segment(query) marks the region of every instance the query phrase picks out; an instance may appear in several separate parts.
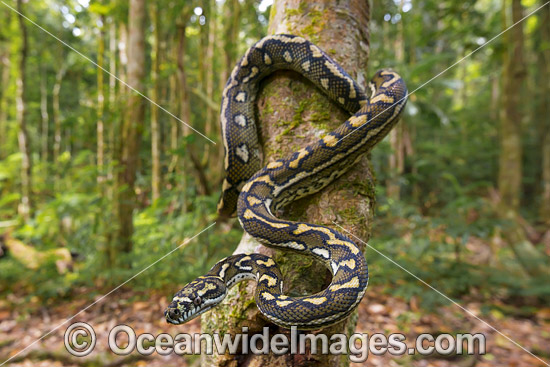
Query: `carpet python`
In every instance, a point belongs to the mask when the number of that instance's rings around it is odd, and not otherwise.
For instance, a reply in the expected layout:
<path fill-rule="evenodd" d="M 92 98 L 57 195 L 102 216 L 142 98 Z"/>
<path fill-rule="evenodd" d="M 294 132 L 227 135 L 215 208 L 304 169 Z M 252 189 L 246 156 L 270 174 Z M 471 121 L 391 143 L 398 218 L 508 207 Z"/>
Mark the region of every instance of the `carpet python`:
<path fill-rule="evenodd" d="M 289 250 L 313 257 L 325 264 L 332 274 L 330 286 L 317 294 L 295 297 L 283 294 L 283 277 L 273 258 L 259 254 L 237 254 L 221 260 L 206 274 L 188 284 L 176 294 L 165 312 L 166 320 L 174 325 L 184 323 L 211 309 L 222 301 L 230 288 L 240 281 L 250 279 L 256 281 L 255 301 L 262 314 L 275 324 L 288 328 L 295 326 L 299 329 L 319 329 L 335 323 L 347 317 L 361 301 L 368 285 L 368 269 L 364 255 L 353 241 L 338 231 L 320 225 L 282 220 L 272 215 L 286 205 L 300 198 L 317 192 L 342 175 L 387 134 L 397 122 L 406 102 L 407 90 L 404 82 L 399 75 L 388 69 L 378 70 L 369 84 L 370 97 L 366 96 L 359 85 L 334 61 L 318 47 L 303 38 L 290 35 L 272 35 L 264 38 L 251 47 L 233 70 L 222 95 L 221 124 L 225 153 L 226 177 L 223 182 L 223 192 L 218 208 L 220 215 L 230 216 L 236 213 L 243 229 L 262 244 L 270 247 Z M 275 71 L 282 69 L 293 70 L 306 77 L 334 101 L 353 115 L 338 128 L 309 145 L 281 159 L 271 162 L 262 168 L 254 108 L 260 80 Z"/>

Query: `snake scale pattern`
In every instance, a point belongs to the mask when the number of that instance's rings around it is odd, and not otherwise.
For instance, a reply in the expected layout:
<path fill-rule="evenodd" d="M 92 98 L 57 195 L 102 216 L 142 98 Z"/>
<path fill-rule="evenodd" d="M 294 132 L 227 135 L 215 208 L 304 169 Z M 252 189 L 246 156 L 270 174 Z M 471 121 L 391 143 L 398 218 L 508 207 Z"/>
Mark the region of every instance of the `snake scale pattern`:
<path fill-rule="evenodd" d="M 369 83 L 370 97 L 366 95 L 355 81 L 334 61 L 316 46 L 303 38 L 290 35 L 274 35 L 263 38 L 249 49 L 234 69 L 222 94 L 221 123 L 225 153 L 226 178 L 223 183 L 222 195 L 218 208 L 219 215 L 230 216 L 236 213 L 243 229 L 262 244 L 270 247 L 289 250 L 313 257 L 325 264 L 332 274 L 330 286 L 317 294 L 293 297 L 283 294 L 283 277 L 274 260 L 268 256 L 257 254 L 237 254 L 221 260 L 206 274 L 188 284 L 176 294 L 165 312 L 167 321 L 174 324 L 184 323 L 211 309 L 222 301 L 231 287 L 242 280 L 256 280 L 255 301 L 260 311 L 272 322 L 286 328 L 293 326 L 303 330 L 318 329 L 331 325 L 347 317 L 361 301 L 368 285 L 368 268 L 363 254 L 352 240 L 335 230 L 323 226 L 280 219 L 273 214 L 289 203 L 317 192 L 342 175 L 385 136 L 397 122 L 406 102 L 407 90 L 404 82 L 399 75 L 388 69 L 379 70 Z M 279 69 L 294 70 L 307 78 L 337 103 L 353 115 L 338 128 L 312 143 L 282 159 L 271 162 L 262 168 L 260 150 L 254 112 L 254 104 L 261 79 Z"/>

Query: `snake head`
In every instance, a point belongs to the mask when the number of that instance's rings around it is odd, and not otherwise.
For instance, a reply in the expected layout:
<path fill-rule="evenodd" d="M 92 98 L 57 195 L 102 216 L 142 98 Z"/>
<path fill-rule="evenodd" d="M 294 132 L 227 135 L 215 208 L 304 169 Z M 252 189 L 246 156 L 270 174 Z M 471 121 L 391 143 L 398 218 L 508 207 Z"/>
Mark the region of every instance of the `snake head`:
<path fill-rule="evenodd" d="M 209 310 L 221 302 L 225 297 L 227 292 L 227 288 L 221 277 L 211 276 L 204 276 L 196 279 L 177 292 L 172 301 L 165 311 L 165 315 L 167 322 L 176 325 L 185 323 L 193 319 L 203 313 Z"/>

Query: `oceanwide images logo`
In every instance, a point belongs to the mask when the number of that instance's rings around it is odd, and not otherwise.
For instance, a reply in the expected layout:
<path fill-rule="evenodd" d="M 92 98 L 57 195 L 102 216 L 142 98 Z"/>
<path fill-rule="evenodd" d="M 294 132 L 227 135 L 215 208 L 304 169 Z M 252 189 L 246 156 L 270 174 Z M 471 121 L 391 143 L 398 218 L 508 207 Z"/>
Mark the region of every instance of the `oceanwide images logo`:
<path fill-rule="evenodd" d="M 323 334 L 300 333 L 295 327 L 291 328 L 290 335 L 279 333 L 271 335 L 269 327 L 264 327 L 262 333 L 249 334 L 249 329 L 244 326 L 239 334 L 190 334 L 182 333 L 175 336 L 165 333 L 155 336 L 149 333 L 137 334 L 129 325 L 118 325 L 111 330 L 108 337 L 108 347 L 115 354 L 126 355 L 136 352 L 146 356 L 155 353 L 162 355 L 176 354 L 180 355 L 203 354 L 214 354 L 214 347 L 217 354 L 267 354 L 272 353 L 276 355 L 293 354 L 316 354 L 347 355 L 352 362 L 364 362 L 370 354 L 379 355 L 389 353 L 393 355 L 414 354 L 428 355 L 436 352 L 443 355 L 455 354 L 486 354 L 486 340 L 484 334 L 441 334 L 436 337 L 429 334 L 421 334 L 415 339 L 414 347 L 407 347 L 405 334 L 395 333 L 387 335 L 379 333 L 373 334 L 356 333 L 349 336 L 342 334 L 334 334 L 329 337 Z M 90 354 L 96 346 L 97 337 L 93 328 L 87 323 L 79 322 L 68 326 L 64 337 L 65 347 L 72 355 L 80 357 Z"/>

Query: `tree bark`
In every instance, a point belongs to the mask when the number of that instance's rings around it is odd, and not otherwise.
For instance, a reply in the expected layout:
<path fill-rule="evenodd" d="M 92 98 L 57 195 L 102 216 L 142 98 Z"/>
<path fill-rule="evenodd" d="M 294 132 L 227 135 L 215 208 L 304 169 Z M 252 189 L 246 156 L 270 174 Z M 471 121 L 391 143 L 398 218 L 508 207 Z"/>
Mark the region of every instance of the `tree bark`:
<path fill-rule="evenodd" d="M 120 191 L 118 199 L 118 244 L 120 250 L 127 253 L 131 251 L 132 247 L 133 221 L 133 211 L 135 207 L 135 182 L 138 163 L 139 149 L 145 114 L 145 104 L 143 98 L 133 91 L 128 91 L 127 107 L 122 132 L 122 151 L 121 168 L 118 177 L 119 182 L 118 187 Z M 128 31 L 129 35 L 128 50 L 128 84 L 140 92 L 144 87 L 143 81 L 145 74 L 145 21 L 146 9 L 145 0 L 130 0 L 129 15 L 129 26 Z"/>
<path fill-rule="evenodd" d="M 62 133 L 62 119 L 60 107 L 60 93 L 61 89 L 62 81 L 67 69 L 67 65 L 64 61 L 56 74 L 56 77 L 52 92 L 52 116 L 54 127 L 53 161 L 57 165 L 61 151 Z M 56 180 L 57 182 L 58 171 L 56 168 Z"/>
<path fill-rule="evenodd" d="M 400 200 L 400 177 L 403 175 L 405 166 L 404 162 L 405 158 L 404 137 L 405 121 L 402 121 L 390 131 L 389 138 L 392 151 L 388 158 L 389 168 L 389 177 L 386 184 L 387 193 L 386 193 L 387 197 L 396 200 Z M 401 66 L 404 62 L 404 33 L 403 16 L 397 24 L 397 36 L 394 44 L 396 61 Z M 399 4 L 400 13 L 403 13 L 404 0 L 401 0 Z"/>
<path fill-rule="evenodd" d="M 179 160 L 176 151 L 178 147 L 179 142 L 179 138 L 180 122 L 175 119 L 171 119 L 170 130 L 169 134 L 170 138 L 170 142 L 171 158 L 170 163 L 168 168 L 168 172 L 173 173 L 177 171 L 178 163 Z M 178 77 L 176 73 L 175 73 L 170 76 L 169 82 L 170 94 L 170 104 L 177 112 L 179 109 L 180 99 L 178 96 Z"/>
<path fill-rule="evenodd" d="M 104 193 L 105 169 L 105 131 L 104 120 L 105 106 L 104 83 L 104 60 L 105 44 L 104 17 L 100 15 L 100 20 L 102 24 L 99 29 L 98 50 L 97 62 L 98 66 L 97 71 L 97 148 L 97 181 L 100 187 L 100 191 Z"/>
<path fill-rule="evenodd" d="M 107 154 L 108 160 L 107 165 L 106 180 L 108 183 L 106 186 L 105 197 L 108 203 L 113 203 L 112 208 L 112 212 L 105 213 L 103 217 L 105 228 L 105 239 L 106 245 L 104 249 L 105 265 L 105 269 L 113 269 L 116 264 L 118 246 L 115 242 L 117 235 L 117 230 L 116 225 L 118 217 L 118 201 L 117 184 L 115 174 L 115 163 L 120 158 L 120 154 L 117 143 L 120 139 L 115 138 L 120 131 L 120 126 L 118 117 L 120 110 L 115 101 L 120 101 L 119 105 L 123 103 L 120 94 L 121 89 L 117 84 L 115 76 L 117 73 L 117 59 L 122 60 L 117 54 L 119 51 L 117 35 L 117 26 L 114 18 L 109 18 L 109 73 L 108 104 L 105 108 L 108 117 L 107 122 Z M 126 80 L 125 76 L 119 75 L 122 80 Z"/>
<path fill-rule="evenodd" d="M 319 135 L 331 131 L 340 125 L 350 115 L 340 109 L 302 77 L 294 72 L 276 72 L 265 80 L 258 100 L 260 128 L 265 163 L 281 158 L 316 140 Z M 368 27 L 370 12 L 369 3 L 361 0 L 350 0 L 340 1 L 326 0 L 315 2 L 303 0 L 275 0 L 270 18 L 269 34 L 288 33 L 303 36 L 316 44 L 342 65 L 345 70 L 361 84 L 365 86 L 367 78 L 365 74 L 369 50 L 369 38 Z M 317 194 L 294 203 L 287 207 L 282 216 L 286 218 L 334 227 L 333 221 L 337 221 L 348 230 L 366 241 L 369 237 L 374 203 L 374 183 L 366 156 L 347 174 Z M 253 301 L 254 283 L 243 283 L 231 291 L 226 302 L 202 319 L 203 332 L 240 332 L 242 326 L 249 326 L 249 335 L 262 332 L 262 326 L 270 326 L 273 332 L 288 332 L 269 323 L 260 315 Z M 302 256 L 283 252 L 275 252 L 260 245 L 245 235 L 236 252 L 258 252 L 273 255 L 280 266 L 284 275 L 285 292 L 293 294 L 312 294 L 325 288 L 330 280 L 330 274 L 324 266 Z M 346 355 L 291 355 L 277 356 L 269 355 L 203 356 L 203 365 L 213 366 L 232 365 L 291 365 L 342 366 L 350 364 Z M 335 333 L 352 333 L 355 329 L 357 316 L 355 311 L 348 319 L 321 331 L 329 337 Z M 295 123 L 296 127 L 288 128 Z"/>
<path fill-rule="evenodd" d="M 500 79 L 497 75 L 491 78 L 491 88 L 490 111 L 490 119 L 497 123 L 499 116 L 499 111 L 500 89 Z"/>
<path fill-rule="evenodd" d="M 118 94 L 117 93 L 120 89 L 117 84 L 115 76 L 117 73 L 117 30 L 116 24 L 113 18 L 110 18 L 109 33 L 109 70 L 108 107 L 105 109 L 108 113 L 108 121 L 107 132 L 108 136 L 107 140 L 108 152 L 107 180 L 110 184 L 108 185 L 106 194 L 108 199 L 112 202 L 114 202 L 114 187 L 113 183 L 114 175 L 114 162 L 117 157 L 115 140 L 117 123 L 115 118 L 116 112 L 115 104 L 118 98 Z"/>
<path fill-rule="evenodd" d="M 152 201 L 154 202 L 160 197 L 161 177 L 160 154 L 160 143 L 159 108 L 153 104 L 151 106 L 151 145 L 152 167 Z M 160 45 L 161 39 L 160 34 L 161 20 L 160 13 L 161 9 L 158 3 L 154 3 L 151 16 L 153 24 L 154 40 L 152 51 L 151 97 L 153 101 L 158 102 L 160 94 L 160 84 L 159 80 L 160 66 Z"/>
<path fill-rule="evenodd" d="M 221 93 L 223 90 L 237 59 L 237 50 L 239 26 L 241 22 L 242 12 L 241 5 L 239 0 L 225 0 L 223 12 L 224 13 L 223 32 L 223 51 L 224 53 L 222 70 L 219 89 Z M 217 156 L 222 158 L 224 153 L 223 148 L 223 144 L 217 144 Z M 223 172 L 223 160 L 219 159 L 215 170 L 219 172 Z M 219 183 L 219 180 L 214 181 Z"/>
<path fill-rule="evenodd" d="M 16 104 L 18 125 L 19 129 L 18 134 L 18 143 L 20 152 L 22 156 L 21 167 L 21 202 L 19 208 L 19 212 L 26 221 L 30 218 L 32 206 L 31 194 L 32 182 L 32 175 L 31 177 L 32 165 L 30 151 L 30 142 L 26 124 L 26 111 L 27 105 L 25 93 L 26 89 L 26 66 L 28 51 L 28 38 L 26 24 L 25 24 L 23 4 L 22 0 L 18 0 L 17 4 L 19 27 L 21 35 L 21 43 L 19 53 L 18 73 L 16 82 L 17 88 Z"/>
<path fill-rule="evenodd" d="M 2 50 L 2 55 L 0 55 L 0 65 L 1 69 L 0 80 L 0 159 L 5 158 L 5 150 L 3 149 L 6 142 L 6 135 L 7 129 L 6 122 L 8 114 L 7 113 L 7 108 L 8 104 L 6 103 L 7 97 L 6 90 L 9 82 L 10 74 L 10 67 L 9 50 L 6 46 L 6 50 Z"/>
<path fill-rule="evenodd" d="M 211 65 L 206 74 L 205 91 L 208 99 L 213 101 L 214 91 L 214 73 L 213 69 L 214 59 L 214 50 L 216 42 L 216 34 L 217 36 L 216 25 L 217 21 L 216 16 L 216 11 L 217 7 L 215 3 L 209 7 L 210 12 L 206 15 L 209 26 L 208 40 L 208 44 L 206 52 L 206 59 L 207 65 Z M 209 104 L 206 104 L 205 135 L 211 137 L 217 126 L 215 117 L 216 115 L 216 110 L 212 108 Z M 212 151 L 217 147 L 208 143 L 204 147 L 204 154 L 201 163 L 202 166 L 206 166 L 209 161 L 211 149 Z"/>
<path fill-rule="evenodd" d="M 41 70 L 40 89 L 40 98 L 41 126 L 41 159 L 44 164 L 48 163 L 49 141 L 49 124 L 48 103 L 47 74 L 45 70 Z"/>
<path fill-rule="evenodd" d="M 176 57 L 177 67 L 179 97 L 180 117 L 186 124 L 191 124 L 191 116 L 187 82 L 187 78 L 184 60 L 185 56 L 187 39 L 186 40 L 187 20 L 190 16 L 185 9 L 182 14 L 183 22 L 177 25 L 177 36 L 178 40 Z M 190 134 L 190 130 L 188 126 L 184 124 L 176 130 L 180 131 L 184 139 Z M 189 163 L 187 159 L 183 159 L 182 165 L 184 172 L 188 172 Z M 199 61 L 199 79 L 201 79 L 203 61 Z M 184 202 L 185 200 L 185 188 L 187 185 L 186 178 L 184 175 L 183 180 Z M 182 142 L 186 145 L 186 151 L 188 151 L 189 142 L 187 141 Z M 178 156 L 175 161 L 179 161 Z M 178 121 L 176 124 L 180 124 Z M 175 147 L 177 150 L 177 145 Z"/>
<path fill-rule="evenodd" d="M 114 106 L 116 99 L 116 95 L 117 85 L 116 81 L 117 65 L 116 61 L 117 59 L 117 38 L 116 25 L 115 20 L 111 17 L 109 28 L 109 72 L 110 70 L 109 79 L 109 107 L 112 109 Z"/>
<path fill-rule="evenodd" d="M 129 41 L 128 28 L 126 24 L 122 22 L 119 26 L 118 39 L 118 62 L 119 60 L 117 75 L 119 78 L 128 82 L 128 45 Z M 120 117 L 113 121 L 113 131 L 114 133 L 112 142 L 113 146 L 113 155 L 116 161 L 120 164 L 122 157 L 122 146 L 120 138 L 115 138 L 115 134 L 123 135 L 124 124 Z M 122 116 L 126 113 L 127 98 L 130 90 L 124 86 L 119 86 L 116 95 L 116 100 L 119 102 L 117 106 L 112 105 L 112 113 L 118 116 Z"/>
<path fill-rule="evenodd" d="M 239 0 L 227 0 L 225 3 L 225 26 L 224 33 L 225 37 L 224 40 L 225 66 L 222 78 L 223 84 L 220 86 L 223 88 L 234 66 L 234 64 L 237 60 L 237 46 L 239 27 L 241 15 L 241 6 Z"/>
<path fill-rule="evenodd" d="M 524 37 L 522 23 L 505 34 L 508 48 L 504 54 L 504 62 L 503 89 L 500 125 L 500 146 L 499 167 L 498 186 L 503 202 L 510 210 L 517 211 L 519 208 L 522 184 L 522 155 L 521 132 L 522 115 L 521 108 L 521 91 L 526 72 L 524 64 Z M 522 18 L 522 11 L 521 0 L 512 0 L 512 20 L 510 24 L 514 24 Z M 505 29 L 508 25 L 503 15 L 504 22 L 503 26 Z M 506 12 L 506 6 L 503 6 L 503 14 Z M 508 3 L 504 0 L 504 4 Z"/>
<path fill-rule="evenodd" d="M 540 79 L 543 84 L 540 89 L 540 98 L 539 119 L 540 123 L 542 158 L 541 162 L 542 166 L 542 199 L 540 205 L 540 218 L 542 222 L 550 225 L 550 96 L 550 10 L 550 6 L 547 5 L 541 10 L 542 14 L 541 31 L 542 37 L 542 44 L 545 45 L 543 51 L 538 53 L 539 57 L 540 72 L 542 76 Z M 540 2 L 544 5 L 544 0 Z"/>
<path fill-rule="evenodd" d="M 191 122 L 191 108 L 189 98 L 189 89 L 187 83 L 187 78 L 184 60 L 186 41 L 186 24 L 180 24 L 178 27 L 178 36 L 179 40 L 177 57 L 177 61 L 180 89 L 180 98 L 181 102 L 180 107 L 180 118 L 189 125 Z M 189 163 L 191 163 L 196 174 L 195 176 L 198 184 L 198 192 L 202 195 L 209 195 L 210 191 L 208 181 L 202 165 L 199 159 L 193 150 L 193 146 L 187 137 L 191 134 L 190 128 L 186 125 L 183 125 L 183 136 L 185 140 L 187 154 L 189 159 L 184 160 L 184 171 L 188 172 Z M 187 19 L 186 15 L 183 19 Z"/>

